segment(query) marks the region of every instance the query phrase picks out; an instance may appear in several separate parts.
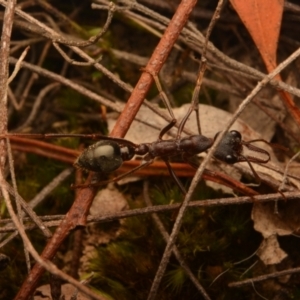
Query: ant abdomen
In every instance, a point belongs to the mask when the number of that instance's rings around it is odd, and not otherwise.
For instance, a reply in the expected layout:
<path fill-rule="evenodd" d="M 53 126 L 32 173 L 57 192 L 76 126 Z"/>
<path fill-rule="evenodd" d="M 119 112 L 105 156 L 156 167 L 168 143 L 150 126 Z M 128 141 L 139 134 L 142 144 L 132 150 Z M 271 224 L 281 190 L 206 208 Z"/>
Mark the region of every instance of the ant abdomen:
<path fill-rule="evenodd" d="M 74 164 L 75 167 L 90 171 L 101 173 L 110 173 L 118 169 L 122 165 L 123 161 L 119 144 L 113 141 L 102 140 L 90 146 L 84 150 L 76 160 Z"/>

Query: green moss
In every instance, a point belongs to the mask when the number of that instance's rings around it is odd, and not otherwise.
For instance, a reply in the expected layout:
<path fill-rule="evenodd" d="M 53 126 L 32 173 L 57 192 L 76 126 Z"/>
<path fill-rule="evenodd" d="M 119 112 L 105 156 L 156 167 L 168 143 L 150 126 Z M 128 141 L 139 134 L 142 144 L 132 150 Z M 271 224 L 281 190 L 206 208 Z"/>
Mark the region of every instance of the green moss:
<path fill-rule="evenodd" d="M 27 155 L 26 165 L 20 166 L 15 170 L 18 175 L 17 185 L 20 195 L 27 201 L 31 200 L 41 189 L 51 182 L 56 176 L 66 168 L 66 165 L 62 163 L 56 162 L 52 159 L 48 159 L 32 154 Z M 56 209 L 62 213 L 67 211 L 74 198 L 74 193 L 70 189 L 70 185 L 73 181 L 72 176 L 50 193 L 46 201 L 48 205 L 42 205 L 38 207 L 37 214 L 41 213 L 43 215 L 51 214 L 51 210 L 53 209 L 55 214 Z"/>
<path fill-rule="evenodd" d="M 91 271 L 96 272 L 96 278 L 92 280 L 92 284 L 95 288 L 108 294 L 117 299 L 144 299 L 149 291 L 165 247 L 165 243 L 150 216 L 140 216 L 126 219 L 122 221 L 121 234 L 108 244 L 98 248 L 96 257 L 91 261 Z M 248 265 L 235 266 L 236 257 L 240 257 L 236 252 L 241 251 L 244 259 L 246 253 L 242 249 L 244 241 L 247 248 L 249 246 L 246 242 L 247 236 L 240 240 L 240 246 L 232 256 L 231 244 L 237 237 L 249 231 L 249 212 L 239 215 L 238 210 L 231 216 L 223 217 L 229 212 L 223 208 L 194 208 L 187 211 L 176 244 L 193 272 L 208 289 L 210 284 L 220 273 L 224 272 L 217 281 L 217 285 L 222 285 L 227 290 L 226 284 L 230 281 L 239 279 L 240 275 L 247 269 Z M 198 293 L 177 261 L 172 257 L 159 291 L 159 299 L 180 299 L 184 298 L 191 299 Z M 151 196 L 156 204 L 167 204 L 172 201 L 177 202 L 182 198 L 176 186 L 173 190 L 166 181 L 162 186 L 151 190 Z M 158 214 L 169 232 L 170 232 L 174 223 L 176 212 L 167 212 Z M 201 184 L 202 190 L 201 194 L 205 199 L 209 193 L 211 198 L 216 193 Z M 135 208 L 143 206 L 142 200 L 129 200 L 131 208 Z M 213 286 L 210 291 L 214 295 L 218 295 L 220 291 Z M 233 291 L 230 295 L 237 293 Z M 247 251 L 247 255 L 252 254 Z"/>
<path fill-rule="evenodd" d="M 165 275 L 164 284 L 167 288 L 171 290 L 173 294 L 177 295 L 181 293 L 183 290 L 187 280 L 188 279 L 186 273 L 182 267 L 178 266 L 174 265 L 176 266 L 173 266 L 173 269 L 167 271 Z"/>

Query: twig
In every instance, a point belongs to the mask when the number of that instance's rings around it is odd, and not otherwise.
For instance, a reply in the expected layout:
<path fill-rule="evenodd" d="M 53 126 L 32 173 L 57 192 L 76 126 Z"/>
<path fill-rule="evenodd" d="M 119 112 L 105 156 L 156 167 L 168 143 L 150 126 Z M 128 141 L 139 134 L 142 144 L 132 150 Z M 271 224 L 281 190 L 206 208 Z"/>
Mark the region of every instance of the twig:
<path fill-rule="evenodd" d="M 92 66 L 98 63 L 99 63 L 102 58 L 102 55 L 98 57 L 98 58 L 93 61 L 89 62 L 80 62 L 76 61 L 73 59 L 69 58 L 68 54 L 64 51 L 63 50 L 58 43 L 54 42 L 53 41 L 53 45 L 62 56 L 67 62 L 73 65 L 82 66 L 86 66 L 84 67 L 91 66 Z"/>
<path fill-rule="evenodd" d="M 295 274 L 300 272 L 300 267 L 296 267 L 298 268 L 292 268 L 287 270 L 275 272 L 270 274 L 258 276 L 253 278 L 237 282 L 229 283 L 228 286 L 231 287 L 241 287 L 247 285 L 251 285 L 256 282 L 259 282 L 264 281 L 268 279 L 275 278 L 287 275 Z"/>
<path fill-rule="evenodd" d="M 100 223 L 115 221 L 120 219 L 154 213 L 165 212 L 176 210 L 180 208 L 181 204 L 172 204 L 168 205 L 159 205 L 143 208 L 124 211 L 112 214 L 102 215 L 104 216 L 96 217 L 88 216 L 87 221 L 89 223 L 93 222 Z M 246 196 L 242 197 L 222 198 L 217 199 L 197 200 L 190 202 L 188 205 L 189 208 L 202 207 L 213 207 L 233 205 L 253 204 L 253 198 Z M 275 194 L 259 195 L 255 196 L 255 203 L 263 203 L 277 201 L 291 201 L 299 199 L 299 191 L 295 192 L 288 192 L 284 193 L 285 198 L 284 199 L 280 193 Z M 46 226 L 50 227 L 54 227 L 59 225 L 64 217 L 63 215 L 55 215 L 51 216 L 46 216 L 40 217 L 43 221 Z M 15 227 L 10 224 L 12 220 L 8 219 L 0 220 L 0 224 L 6 223 L 7 225 L 4 227 L 0 227 L 0 232 L 10 232 L 15 230 Z M 32 225 L 26 225 L 25 228 L 29 230 L 36 228 L 36 226 Z M 29 219 L 25 217 L 24 221 L 29 221 Z"/>
<path fill-rule="evenodd" d="M 279 73 L 294 60 L 300 55 L 300 49 L 298 49 L 282 63 L 278 65 L 276 69 L 268 75 L 260 82 L 257 85 L 239 107 L 233 116 L 231 121 L 225 127 L 224 131 L 221 132 L 216 140 L 214 145 L 210 149 L 207 156 L 205 158 L 200 167 L 197 171 L 193 180 L 191 184 L 188 192 L 180 209 L 167 245 L 159 268 L 157 272 L 155 280 L 154 280 L 148 300 L 153 299 L 156 295 L 158 286 L 161 280 L 168 262 L 170 256 L 172 251 L 172 248 L 179 231 L 184 213 L 186 209 L 187 205 L 191 198 L 194 190 L 198 184 L 199 180 L 200 180 L 206 166 L 213 154 L 218 144 L 231 126 L 245 108 L 251 101 L 254 97 L 271 79 Z"/>
<path fill-rule="evenodd" d="M 40 75 L 47 77 L 60 83 L 66 86 L 68 86 L 80 93 L 85 95 L 90 98 L 102 104 L 111 108 L 116 111 L 120 112 L 122 110 L 122 106 L 121 105 L 117 105 L 95 93 L 77 84 L 73 81 L 68 79 L 53 72 L 49 71 L 45 69 L 32 64 L 25 62 L 21 62 L 21 66 L 30 70 Z M 16 59 L 11 57 L 10 59 L 10 63 L 14 64 L 18 61 Z"/>
<path fill-rule="evenodd" d="M 7 121 L 8 123 L 7 114 L 7 104 L 8 82 L 8 63 L 10 47 L 10 41 L 13 24 L 16 2 L 16 0 L 7 0 L 4 16 L 2 30 L 0 49 L 0 133 L 5 133 L 7 130 Z M 4 169 L 6 158 L 6 151 L 5 144 L 4 140 L 0 140 L 0 169 Z"/>
<path fill-rule="evenodd" d="M 196 278 L 180 253 L 175 244 L 173 247 L 173 252 L 179 263 L 195 286 L 203 297 L 204 299 L 209 300 L 211 299 L 203 287 L 199 282 L 197 278 Z M 169 235 L 158 215 L 156 213 L 152 214 L 152 218 L 157 227 L 161 233 L 165 241 L 167 242 L 169 238 Z M 143 193 L 145 202 L 148 207 L 152 207 L 153 205 L 149 196 L 149 183 L 148 181 L 144 181 Z"/>
<path fill-rule="evenodd" d="M 157 75 L 168 56 L 174 44 L 187 21 L 188 17 L 196 3 L 196 0 L 183 0 L 178 7 L 164 34 L 149 60 L 148 64 L 146 65 L 145 70 L 142 74 L 124 108 L 111 133 L 111 136 L 116 137 L 124 137 L 137 113 L 153 81 L 153 78 L 151 74 Z"/>
<path fill-rule="evenodd" d="M 10 76 L 8 80 L 7 84 L 10 84 L 16 76 L 18 73 L 21 67 L 21 62 L 25 59 L 25 55 L 26 56 L 28 51 L 30 48 L 28 45 L 24 50 L 19 58 L 17 64 L 16 62 L 15 68 L 13 72 Z"/>
<path fill-rule="evenodd" d="M 69 212 L 45 248 L 41 256 L 45 259 L 51 259 L 55 254 L 61 243 L 68 235 L 71 230 L 80 225 L 85 225 L 86 221 L 86 217 L 96 191 L 95 188 L 88 188 L 80 190 L 79 194 Z M 153 71 L 158 72 L 167 56 L 180 31 L 179 29 L 183 27 L 189 15 L 182 12 L 178 15 L 182 17 L 180 19 L 174 18 L 174 21 L 169 23 L 172 30 L 167 31 L 162 39 L 163 42 L 160 42 L 150 61 L 152 65 L 148 64 L 150 68 L 154 67 Z M 41 275 L 43 274 L 44 270 L 42 266 L 38 264 L 36 264 L 27 278 L 24 282 L 15 299 L 26 299 L 33 291 Z M 131 113 L 131 117 L 127 118 L 128 110 L 125 109 L 126 114 L 121 115 L 119 119 L 120 124 L 116 124 L 115 130 L 120 133 L 115 133 L 122 137 L 121 133 L 125 134 L 124 128 L 121 124 L 124 124 L 123 118 L 126 118 L 125 124 L 131 119 L 132 122 L 137 110 L 132 115 L 132 106 L 130 109 Z M 141 89 L 146 92 L 145 86 L 140 84 L 144 81 L 142 79 L 137 85 L 136 91 L 141 91 Z M 152 80 L 152 76 L 145 72 L 143 77 L 148 79 L 147 80 L 149 84 Z M 191 6 L 187 6 L 188 9 L 183 11 L 191 12 Z M 138 97 L 143 100 L 145 93 Z M 188 3 L 187 0 L 183 0 L 184 4 Z M 142 102 L 136 107 L 137 108 L 140 106 Z M 91 178 L 89 177 L 87 183 Z"/>
<path fill-rule="evenodd" d="M 23 106 L 28 96 L 31 89 L 38 78 L 37 74 L 35 73 L 34 73 L 29 76 L 29 80 L 26 75 L 26 84 L 24 87 L 24 88 L 18 98 L 20 99 L 19 104 L 15 105 L 16 110 L 20 110 Z M 40 54 L 39 52 L 38 60 L 36 64 L 37 67 L 41 67 L 43 64 L 46 58 L 49 51 L 50 45 L 51 47 L 51 43 L 47 42 L 44 46 Z"/>
<path fill-rule="evenodd" d="M 21 207 L 19 194 L 18 192 L 16 178 L 14 170 L 13 160 L 10 142 L 8 138 L 6 139 L 7 147 L 8 157 L 10 172 L 13 185 L 13 188 L 15 196 L 15 200 L 17 212 L 18 217 L 20 221 L 20 227 L 21 225 L 23 230 L 24 228 L 24 227 L 22 215 L 22 211 Z M 24 252 L 27 269 L 28 274 L 29 273 L 31 268 L 31 264 L 28 250 L 27 249 L 25 243 L 23 248 Z"/>
<path fill-rule="evenodd" d="M 22 125 L 15 129 L 16 132 L 19 132 L 24 128 L 28 126 L 33 122 L 35 118 L 38 113 L 38 110 L 44 99 L 46 95 L 50 92 L 54 90 L 60 86 L 60 84 L 56 82 L 52 83 L 51 83 L 43 88 L 44 89 L 41 89 L 33 104 L 32 109 L 28 117 Z"/>
<path fill-rule="evenodd" d="M 182 223 L 183 217 L 189 202 L 196 187 L 196 182 L 198 183 L 200 181 L 196 181 L 197 175 L 199 172 L 201 175 L 204 171 L 204 166 L 202 172 L 200 173 L 201 169 L 205 162 L 203 162 L 197 172 L 192 182 L 188 192 L 180 208 L 167 244 L 162 258 L 154 279 L 148 296 L 148 300 L 152 300 L 155 299 L 161 281 L 166 269 L 172 250 L 174 244 L 179 232 Z M 204 45 L 207 46 L 209 37 L 213 27 L 219 17 L 220 11 L 223 4 L 223 0 L 219 0 L 217 8 L 211 21 L 207 33 L 206 41 Z M 197 84 L 200 88 L 201 84 L 198 80 L 202 80 L 204 74 L 205 68 L 206 57 L 203 55 L 201 62 L 202 62 L 199 69 L 199 75 L 198 79 L 197 79 Z M 204 161 L 208 163 L 208 158 L 206 157 Z M 203 54 L 207 53 L 205 48 L 204 48 Z M 209 151 L 211 157 L 213 152 Z M 192 109 L 195 108 L 191 105 Z M 218 140 L 221 141 L 220 137 Z"/>
<path fill-rule="evenodd" d="M 63 272 L 59 270 L 56 266 L 49 261 L 42 258 L 36 251 L 28 238 L 24 229 L 20 223 L 17 216 L 14 211 L 6 189 L 5 188 L 5 183 L 1 169 L 0 170 L 0 188 L 6 204 L 6 206 L 14 223 L 27 249 L 37 262 L 38 264 L 34 265 L 46 269 L 53 274 L 58 276 L 67 281 L 71 283 L 75 286 L 81 291 L 85 294 L 95 299 L 100 300 L 105 300 L 104 298 L 98 295 L 93 292 L 88 288 L 82 285 L 82 284 Z M 18 294 L 15 298 L 16 300 L 27 299 L 27 295 L 29 291 L 26 289 L 20 289 Z M 29 277 L 32 281 L 29 287 L 35 284 L 34 283 L 35 277 Z"/>
<path fill-rule="evenodd" d="M 284 187 L 286 183 L 288 174 L 288 170 L 292 162 L 299 156 L 300 152 L 299 150 L 288 162 L 286 165 L 282 179 L 282 181 L 278 189 L 279 191 L 283 191 L 284 189 Z"/>

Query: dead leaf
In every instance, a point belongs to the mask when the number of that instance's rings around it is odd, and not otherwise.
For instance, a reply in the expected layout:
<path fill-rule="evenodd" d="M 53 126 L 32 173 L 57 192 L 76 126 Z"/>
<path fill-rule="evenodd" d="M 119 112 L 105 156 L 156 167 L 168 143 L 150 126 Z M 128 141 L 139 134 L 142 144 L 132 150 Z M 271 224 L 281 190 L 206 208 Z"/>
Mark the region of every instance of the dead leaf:
<path fill-rule="evenodd" d="M 89 272 L 90 267 L 90 263 L 93 258 L 97 257 L 97 249 L 99 245 L 103 245 L 107 244 L 113 240 L 117 238 L 120 233 L 120 227 L 113 227 L 109 230 L 103 230 L 100 225 L 95 224 L 91 224 L 87 226 L 85 238 L 83 244 L 83 248 L 82 255 L 80 259 L 80 267 L 79 274 L 83 275 L 87 272 Z M 116 213 L 128 209 L 128 204 L 125 197 L 115 188 L 114 183 L 110 183 L 107 188 L 100 190 L 96 196 L 90 209 L 90 215 L 95 216 L 99 216 Z"/>
<path fill-rule="evenodd" d="M 280 263 L 283 259 L 287 257 L 287 254 L 280 248 L 276 235 L 272 235 L 266 239 L 264 239 L 259 248 L 256 254 L 258 255 L 265 265 L 272 265 Z"/>
<path fill-rule="evenodd" d="M 262 234 L 265 239 L 275 234 L 282 236 L 289 235 L 293 233 L 298 231 L 300 227 L 300 218 L 299 214 L 300 204 L 298 201 L 290 201 L 286 202 L 278 202 L 278 214 L 275 213 L 275 202 L 267 203 L 258 203 L 253 206 L 252 215 L 252 219 L 254 223 L 254 229 Z"/>
<path fill-rule="evenodd" d="M 279 214 L 275 214 L 275 202 L 270 203 L 254 204 L 252 211 L 252 219 L 254 223 L 254 229 L 262 234 L 264 238 L 257 254 L 266 265 L 280 263 L 287 255 L 280 247 L 277 240 L 277 236 L 286 236 L 298 231 L 300 227 L 300 217 L 298 213 L 300 207 L 300 203 L 297 201 L 290 201 L 286 202 L 282 202 L 278 203 L 278 210 Z"/>
<path fill-rule="evenodd" d="M 258 132 L 268 141 L 272 139 L 278 125 L 276 121 L 268 117 L 264 111 L 259 107 L 253 103 L 249 103 L 246 110 L 244 110 L 240 117 L 244 122 L 249 125 L 257 132 Z M 268 111 L 275 116 L 276 116 L 277 120 L 282 121 L 287 115 L 287 110 L 282 102 L 278 93 L 274 94 L 274 90 L 268 88 L 264 88 L 255 99 L 263 106 L 265 106 Z M 230 107 L 230 111 L 232 112 L 236 111 L 242 100 L 242 99 L 238 97 L 233 95 L 229 95 L 228 99 Z"/>
<path fill-rule="evenodd" d="M 294 176 L 300 178 L 300 163 L 296 161 L 294 161 L 289 165 L 288 174 L 291 174 L 289 175 Z M 298 187 L 299 188 L 300 190 L 300 187 Z"/>
<path fill-rule="evenodd" d="M 74 296 L 74 292 L 75 293 L 77 293 L 77 297 L 76 299 L 79 300 L 88 300 L 91 298 L 89 297 L 88 297 L 79 292 L 78 293 L 76 292 L 78 291 L 73 285 L 69 284 L 63 284 L 62 287 L 62 297 L 63 295 L 65 300 L 69 300 L 73 298 L 70 297 Z M 45 285 L 38 287 L 35 293 L 34 300 L 50 300 L 52 299 L 50 289 L 50 285 Z"/>
<path fill-rule="evenodd" d="M 276 68 L 277 64 L 276 58 L 278 41 L 281 25 L 282 16 L 284 4 L 284 0 L 266 0 L 262 1 L 258 0 L 230 0 L 231 3 L 249 32 L 255 43 L 266 65 L 269 72 Z"/>
<path fill-rule="evenodd" d="M 136 121 L 133 122 L 125 138 L 135 143 L 144 143 L 156 141 L 160 130 L 168 124 L 165 120 L 148 108 L 143 105 L 137 115 L 137 118 L 154 126 L 154 128 L 140 122 Z M 213 138 L 218 132 L 224 129 L 224 127 L 232 117 L 232 114 L 218 108 L 208 105 L 200 104 L 199 107 L 201 127 L 203 135 Z M 238 119 L 231 128 L 241 132 L 245 140 L 249 140 L 261 138 L 255 131 L 244 122 L 242 120 Z M 197 135 L 197 124 L 195 116 L 195 113 L 192 113 L 187 122 L 184 128 Z M 173 108 L 173 113 L 178 121 L 182 120 L 190 106 L 190 104 L 186 104 L 178 108 Z M 108 114 L 108 129 L 111 131 L 116 121 L 117 116 L 114 114 Z M 177 131 L 176 127 L 170 131 L 173 133 L 173 139 Z M 166 134 L 163 139 L 168 139 L 172 138 L 172 135 Z M 159 109 L 166 114 L 167 114 L 167 109 Z"/>
<path fill-rule="evenodd" d="M 254 222 L 254 229 L 262 234 L 264 238 L 267 238 L 274 235 L 278 235 L 282 236 L 287 235 L 291 235 L 294 230 L 291 223 L 292 216 L 288 216 L 287 219 L 284 219 L 279 215 L 275 213 L 275 204 L 274 202 L 268 203 L 254 204 L 252 212 L 252 219 Z"/>
<path fill-rule="evenodd" d="M 94 200 L 90 209 L 90 215 L 95 216 L 100 216 L 108 214 L 112 214 L 118 212 L 119 212 L 128 208 L 128 205 L 126 200 L 122 193 L 119 192 L 115 187 L 113 183 L 108 185 L 106 189 L 101 189 L 97 194 Z"/>
<path fill-rule="evenodd" d="M 266 0 L 262 1 L 258 0 L 230 0 L 235 9 L 249 32 L 255 43 L 261 55 L 269 73 L 275 69 L 277 65 L 277 47 L 281 24 L 284 2 L 283 0 Z M 286 106 L 288 107 L 289 111 L 297 123 L 300 124 L 300 111 L 295 104 L 293 98 L 286 91 L 279 91 Z M 275 78 L 281 80 L 279 73 Z"/>

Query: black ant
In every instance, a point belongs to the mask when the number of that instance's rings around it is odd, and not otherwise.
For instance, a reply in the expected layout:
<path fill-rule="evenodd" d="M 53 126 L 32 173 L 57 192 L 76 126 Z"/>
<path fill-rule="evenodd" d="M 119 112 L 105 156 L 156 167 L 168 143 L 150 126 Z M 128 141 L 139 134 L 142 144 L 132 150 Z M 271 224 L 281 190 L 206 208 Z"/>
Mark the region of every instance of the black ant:
<path fill-rule="evenodd" d="M 158 140 L 151 143 L 146 143 L 136 144 L 126 139 L 109 137 L 98 134 L 15 134 L 8 134 L 4 137 L 15 136 L 29 137 L 36 139 L 43 139 L 65 137 L 69 136 L 76 137 L 82 137 L 100 140 L 87 148 L 78 156 L 74 163 L 75 167 L 90 171 L 97 173 L 109 174 L 117 170 L 122 164 L 125 161 L 131 160 L 135 155 L 143 156 L 143 162 L 139 166 L 128 172 L 114 179 L 114 181 L 118 180 L 132 173 L 141 168 L 151 164 L 156 157 L 160 158 L 165 162 L 170 174 L 180 188 L 183 193 L 186 191 L 173 171 L 169 162 L 170 157 L 181 155 L 184 161 L 188 162 L 193 167 L 198 167 L 191 158 L 198 154 L 207 150 L 212 146 L 219 133 L 215 135 L 214 140 L 203 135 L 192 135 L 181 138 L 180 135 L 174 139 L 163 140 L 162 137 L 170 128 L 174 126 L 175 122 L 174 120 L 160 132 Z M 267 163 L 270 159 L 270 155 L 268 151 L 252 145 L 253 142 L 262 141 L 266 141 L 260 139 L 246 142 L 242 140 L 241 132 L 233 130 L 225 134 L 214 154 L 214 157 L 228 164 L 234 164 L 238 162 L 247 162 L 249 165 L 257 181 L 260 181 L 259 177 L 250 163 Z M 250 150 L 266 155 L 266 159 L 243 155 L 243 145 Z M 86 185 L 77 185 L 72 188 L 79 188 L 86 187 Z M 98 184 L 90 184 L 94 186 Z"/>
<path fill-rule="evenodd" d="M 159 157 L 165 162 L 170 174 L 185 194 L 185 190 L 172 169 L 168 159 L 174 156 L 181 155 L 184 160 L 194 167 L 198 167 L 192 162 L 191 158 L 196 155 L 209 149 L 212 145 L 218 134 L 218 132 L 213 140 L 203 135 L 192 135 L 176 139 L 163 140 L 162 135 L 166 132 L 166 128 L 171 127 L 170 123 L 167 127 L 162 130 L 157 141 L 150 143 L 135 144 L 125 139 L 105 137 L 105 139 L 93 144 L 83 151 L 74 163 L 75 167 L 81 168 L 89 171 L 105 173 L 107 174 L 117 170 L 121 166 L 124 161 L 131 160 L 134 155 L 144 156 L 142 164 L 129 172 L 132 173 L 141 168 L 152 163 L 155 158 Z M 265 140 L 255 140 L 247 142 L 243 141 L 240 132 L 233 130 L 225 135 L 214 153 L 214 157 L 228 164 L 247 161 L 256 179 L 259 179 L 250 162 L 259 163 L 267 163 L 270 159 L 270 155 L 267 151 L 252 145 L 253 142 Z M 244 146 L 253 151 L 262 153 L 267 156 L 265 159 L 242 155 Z M 79 185 L 78 187 L 84 187 L 84 185 Z M 127 176 L 127 173 L 121 176 Z"/>
<path fill-rule="evenodd" d="M 214 139 L 209 138 L 201 134 L 181 137 L 184 126 L 190 115 L 194 110 L 198 113 L 196 108 L 197 88 L 195 88 L 196 92 L 193 96 L 191 107 L 179 124 L 176 138 L 173 139 L 163 140 L 163 136 L 178 122 L 175 118 L 166 96 L 161 87 L 158 77 L 152 74 L 161 97 L 171 116 L 173 118 L 171 122 L 160 131 L 158 139 L 154 142 L 137 144 L 125 139 L 120 138 L 106 137 L 84 150 L 74 163 L 75 167 L 98 173 L 100 172 L 108 174 L 116 170 L 122 165 L 123 161 L 131 160 L 136 155 L 143 156 L 143 162 L 139 166 L 128 172 L 114 179 L 116 181 L 132 173 L 141 168 L 151 164 L 156 157 L 161 158 L 165 163 L 170 174 L 184 194 L 186 193 L 185 189 L 171 167 L 169 160 L 171 157 L 181 155 L 184 161 L 188 162 L 191 166 L 197 168 L 198 166 L 191 158 L 198 154 L 207 150 L 212 146 L 219 133 L 215 135 Z M 247 142 L 242 140 L 241 132 L 234 130 L 227 132 L 219 144 L 214 154 L 214 157 L 228 164 L 234 164 L 238 162 L 247 162 L 251 169 L 257 182 L 260 183 L 260 179 L 250 162 L 257 163 L 267 163 L 270 159 L 270 153 L 267 151 L 251 144 L 254 142 L 262 141 L 268 144 L 268 142 L 262 139 L 253 140 Z M 243 155 L 243 145 L 250 150 L 266 155 L 266 159 Z M 97 135 L 88 135 L 92 138 L 97 138 Z M 74 187 L 86 187 L 86 185 L 77 185 Z M 198 124 L 198 131 L 200 132 L 199 121 Z"/>

